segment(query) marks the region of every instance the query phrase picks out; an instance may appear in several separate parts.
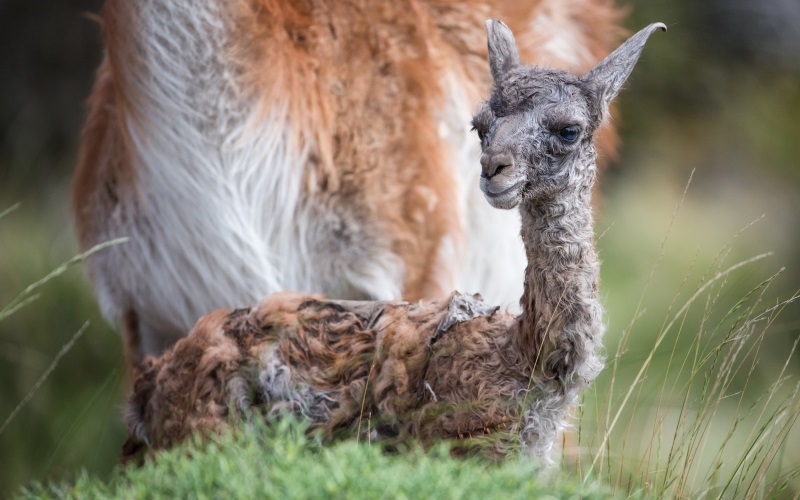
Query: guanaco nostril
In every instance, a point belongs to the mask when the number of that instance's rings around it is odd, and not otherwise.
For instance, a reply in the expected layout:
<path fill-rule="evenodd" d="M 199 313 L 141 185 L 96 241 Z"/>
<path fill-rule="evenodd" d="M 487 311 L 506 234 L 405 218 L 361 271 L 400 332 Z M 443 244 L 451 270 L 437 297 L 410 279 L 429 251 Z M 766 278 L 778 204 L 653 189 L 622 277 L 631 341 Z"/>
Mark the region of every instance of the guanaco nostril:
<path fill-rule="evenodd" d="M 501 165 L 497 165 L 493 174 L 491 175 L 493 176 L 498 174 L 507 167 L 509 167 L 512 165 L 508 164 L 499 164 Z"/>
<path fill-rule="evenodd" d="M 513 165 L 513 158 L 508 155 L 498 155 L 490 158 L 486 158 L 485 155 L 481 159 L 482 172 L 481 175 L 484 178 L 490 179 L 503 171 L 504 169 Z"/>

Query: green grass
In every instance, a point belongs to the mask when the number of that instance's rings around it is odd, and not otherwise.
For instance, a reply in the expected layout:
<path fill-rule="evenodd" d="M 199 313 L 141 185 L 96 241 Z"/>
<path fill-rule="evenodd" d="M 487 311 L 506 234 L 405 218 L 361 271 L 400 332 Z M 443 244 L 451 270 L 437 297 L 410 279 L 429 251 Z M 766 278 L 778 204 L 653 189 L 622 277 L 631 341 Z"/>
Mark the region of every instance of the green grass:
<path fill-rule="evenodd" d="M 257 426 L 223 434 L 206 443 L 193 443 L 162 453 L 142 466 L 117 469 L 108 482 L 82 474 L 73 482 L 38 484 L 26 489 L 22 498 L 141 498 L 146 497 L 183 498 L 419 498 L 505 498 L 509 499 L 552 498 L 609 498 L 608 490 L 591 482 L 585 485 L 574 479 L 559 477 L 544 478 L 535 463 L 527 460 L 515 460 L 496 465 L 476 459 L 452 459 L 444 447 L 425 452 L 413 448 L 399 453 L 384 453 L 379 446 L 349 441 L 323 446 L 315 438 L 306 436 L 302 425 L 287 419 L 271 427 Z"/>

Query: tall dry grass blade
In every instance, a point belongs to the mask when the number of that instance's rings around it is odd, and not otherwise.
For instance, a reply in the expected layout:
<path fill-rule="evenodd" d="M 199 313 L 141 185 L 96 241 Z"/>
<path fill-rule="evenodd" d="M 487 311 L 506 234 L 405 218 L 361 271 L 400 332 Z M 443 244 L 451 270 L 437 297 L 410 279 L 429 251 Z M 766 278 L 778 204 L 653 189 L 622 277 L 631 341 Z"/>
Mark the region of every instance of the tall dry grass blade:
<path fill-rule="evenodd" d="M 742 479 L 742 475 L 737 472 L 741 470 L 744 463 L 752 456 L 752 452 L 760 439 L 764 430 L 764 426 L 759 429 L 753 428 L 744 441 L 753 443 L 748 448 L 748 453 L 741 456 L 735 467 L 731 476 L 723 489 L 722 495 L 728 490 L 734 478 L 739 475 L 740 479 L 737 483 L 736 491 L 738 491 L 738 486 Z M 784 379 L 784 375 L 796 349 L 798 341 L 795 341 L 792 349 L 784 364 L 777 380 L 771 386 L 767 394 L 767 400 L 762 406 L 762 411 L 756 419 L 756 423 L 762 420 L 772 398 L 777 391 L 780 384 Z M 796 298 L 798 294 L 794 294 L 792 298 L 782 303 L 784 305 L 779 309 L 775 310 L 775 314 L 771 316 L 771 320 L 762 330 L 761 338 L 771 324 L 784 308 Z M 767 420 L 768 424 L 775 416 L 775 412 Z"/>
<path fill-rule="evenodd" d="M 19 310 L 25 307 L 40 298 L 40 294 L 34 294 L 16 301 L 16 303 L 10 304 L 0 311 L 0 321 L 11 316 Z"/>
<path fill-rule="evenodd" d="M 720 330 L 723 323 L 729 318 L 758 290 L 762 290 L 755 301 L 744 312 L 734 319 L 722 341 L 713 350 L 711 368 L 706 371 L 701 397 L 703 404 L 699 406 L 689 438 L 686 455 L 679 481 L 679 492 L 682 492 L 689 482 L 689 475 L 693 469 L 695 480 L 700 469 L 694 466 L 697 457 L 702 454 L 708 441 L 707 434 L 722 401 L 726 396 L 734 377 L 742 367 L 748 358 L 752 359 L 750 373 L 754 370 L 761 343 L 759 338 L 737 365 L 737 360 L 754 330 L 753 325 L 745 320 L 750 317 L 761 302 L 766 291 L 779 272 L 749 292 L 727 312 L 714 329 L 714 333 Z M 727 354 L 722 356 L 723 349 L 727 349 Z M 708 358 L 700 362 L 702 367 Z M 747 388 L 747 381 L 742 391 Z M 752 352 L 755 347 L 756 353 Z"/>
<path fill-rule="evenodd" d="M 14 409 L 6 419 L 0 428 L 0 434 L 2 434 L 21 409 L 27 405 L 44 382 L 50 375 L 56 367 L 63 356 L 69 351 L 88 328 L 89 324 L 88 320 L 59 351 L 48 368 L 40 377 L 22 400 Z"/>
<path fill-rule="evenodd" d="M 378 344 L 378 348 L 374 354 L 370 369 L 367 376 L 360 406 L 359 418 L 356 435 L 356 443 L 360 442 L 361 430 L 363 419 L 367 393 L 368 393 L 371 379 L 376 366 L 377 361 L 380 356 L 380 344 Z M 370 432 L 368 423 L 367 436 L 369 441 L 370 438 L 369 433 Z M 385 329 L 393 325 L 394 321 L 383 328 Z M 367 419 L 371 421 L 371 412 Z"/>
<path fill-rule="evenodd" d="M 689 388 L 697 376 L 709 360 L 713 360 L 712 367 L 705 370 L 706 377 L 705 377 L 701 395 L 701 399 L 706 404 L 699 407 L 692 424 L 689 428 L 690 432 L 689 436 L 690 440 L 686 455 L 683 455 L 684 461 L 681 471 L 685 474 L 688 465 L 685 461 L 691 459 L 692 443 L 697 434 L 698 429 L 697 425 L 702 423 L 704 415 L 708 412 L 709 408 L 708 403 L 713 400 L 708 397 L 709 386 L 708 386 L 711 374 L 719 375 L 721 373 L 716 370 L 716 362 L 721 351 L 728 343 L 731 339 L 727 338 L 717 345 L 711 352 L 706 354 L 698 361 L 699 349 L 699 334 L 698 341 L 695 352 L 695 358 L 692 364 L 692 370 L 690 378 L 684 387 L 684 401 L 681 407 L 681 422 L 684 418 L 684 412 L 687 407 L 688 402 Z M 673 444 L 668 458 L 667 471 L 674 470 L 679 464 L 672 461 L 678 457 L 675 453 L 681 449 L 674 447 L 681 442 L 678 437 L 678 433 L 682 430 L 679 425 L 673 438 Z M 719 273 L 714 278 L 699 289 L 698 292 L 701 292 L 720 278 L 723 273 Z M 754 259 L 765 256 L 765 253 L 760 256 L 756 256 Z M 746 261 L 731 267 L 738 267 Z M 707 314 L 703 317 L 706 318 L 709 312 L 707 307 Z M 762 288 L 759 285 L 755 290 Z M 664 478 L 669 477 L 669 472 Z M 708 347 L 702 350 L 707 351 Z M 716 383 L 714 387 L 719 386 Z"/>
<path fill-rule="evenodd" d="M 757 362 L 757 354 L 761 344 L 761 337 L 759 337 L 737 366 L 736 362 L 754 330 L 753 325 L 748 324 L 745 319 L 753 314 L 770 285 L 783 270 L 766 280 L 750 291 L 727 312 L 713 331 L 717 332 L 726 319 L 733 316 L 733 312 L 739 310 L 747 300 L 757 291 L 762 290 L 755 302 L 734 320 L 723 340 L 714 350 L 716 354 L 710 369 L 706 373 L 701 398 L 704 403 L 699 407 L 689 439 L 686 458 L 682 471 L 679 492 L 685 487 L 689 480 L 689 474 L 693 469 L 695 478 L 699 470 L 693 466 L 697 456 L 701 453 L 708 441 L 706 437 L 720 404 L 725 397 L 735 376 L 748 358 L 752 358 L 751 373 Z M 723 348 L 728 348 L 728 353 L 720 358 Z M 708 384 L 713 374 L 713 383 L 709 389 Z M 751 353 L 755 347 L 756 353 Z M 717 360 L 720 364 L 717 369 Z"/>
<path fill-rule="evenodd" d="M 1 220 L 9 215 L 15 211 L 21 206 L 18 202 L 10 207 L 1 212 L 0 213 L 0 220 Z"/>
<path fill-rule="evenodd" d="M 757 406 L 763 407 L 762 401 L 763 395 L 757 398 L 743 413 L 741 409 L 744 401 L 744 395 L 747 390 L 749 382 L 757 365 L 755 357 L 745 380 L 745 385 L 740 392 L 740 396 L 738 400 L 737 405 L 733 412 L 736 417 L 732 421 L 727 431 L 724 439 L 716 455 L 712 461 L 707 475 L 706 482 L 712 482 L 715 475 L 722 468 L 723 458 L 725 452 L 728 444 L 732 439 L 740 424 L 752 415 Z"/>
<path fill-rule="evenodd" d="M 656 408 L 656 416 L 650 438 L 637 468 L 636 475 L 643 474 L 643 483 L 647 483 L 647 479 L 648 471 L 650 471 L 654 442 L 658 442 L 658 448 L 656 451 L 656 470 L 660 469 L 661 434 L 666 416 L 666 412 L 663 408 L 665 397 L 665 392 L 667 383 L 681 334 L 683 332 L 686 319 L 688 316 L 688 310 L 683 314 L 683 319 L 679 328 L 668 361 L 667 369 L 663 379 Z M 687 358 L 684 358 L 677 375 L 675 375 L 675 380 L 669 394 L 671 394 L 678 379 L 683 371 Z M 645 466 L 645 460 L 647 463 L 646 468 Z"/>
<path fill-rule="evenodd" d="M 718 273 L 706 283 L 697 290 L 681 308 L 673 319 L 659 335 L 656 340 L 651 350 L 633 380 L 630 387 L 619 405 L 613 418 L 607 428 L 606 433 L 598 449 L 603 449 L 608 441 L 611 431 L 613 430 L 636 387 L 640 383 L 658 348 L 663 341 L 666 335 L 671 329 L 677 319 L 694 301 L 704 291 L 710 286 L 728 275 L 732 272 L 746 265 L 758 261 L 772 253 L 764 253 L 731 266 L 724 271 Z M 588 472 L 592 472 L 601 454 L 597 454 L 593 460 Z"/>
<path fill-rule="evenodd" d="M 786 414 L 783 408 L 780 407 L 772 412 L 763 424 L 759 427 L 753 442 L 747 445 L 745 453 L 737 464 L 737 468 L 731 479 L 738 477 L 735 488 L 732 494 L 736 497 L 740 497 L 740 487 L 747 481 L 750 476 L 750 472 L 755 465 L 756 461 L 768 448 L 764 447 L 768 444 L 769 437 L 776 424 L 777 426 Z M 727 483 L 726 488 L 723 490 L 722 495 L 727 491 Z M 752 476 L 750 484 L 754 478 Z"/>
<path fill-rule="evenodd" d="M 705 330 L 705 325 L 711 316 L 714 305 L 725 282 L 722 282 L 719 287 L 716 294 L 707 296 L 700 325 L 681 366 L 680 373 L 682 374 L 687 362 L 691 357 L 691 365 L 690 376 L 684 387 L 679 392 L 683 394 L 680 407 L 678 421 L 673 434 L 665 468 L 664 478 L 661 484 L 662 492 L 666 491 L 674 483 L 679 480 L 679 476 L 674 476 L 673 472 L 683 455 L 683 441 L 680 437 L 684 435 L 688 426 L 690 430 L 692 424 L 688 422 L 689 417 L 688 413 L 690 392 L 689 390 L 698 372 L 697 366 L 701 353 L 700 346 Z M 714 265 L 713 263 L 707 270 L 696 291 L 703 286 L 708 272 Z M 679 378 L 676 378 L 669 394 L 674 394 Z M 688 315 L 689 307 L 683 313 L 684 318 Z M 695 301 L 690 298 L 691 304 Z"/>
<path fill-rule="evenodd" d="M 67 442 L 68 438 L 85 418 L 88 414 L 99 398 L 113 382 L 119 382 L 122 374 L 126 372 L 116 369 L 112 369 L 109 374 L 68 428 L 60 434 L 59 439 L 55 446 L 49 454 L 49 457 L 45 464 L 44 469 L 46 475 L 50 473 L 56 460 L 58 454 L 63 445 Z M 99 434 L 94 437 L 100 439 Z"/>
<path fill-rule="evenodd" d="M 757 341 L 747 354 L 749 356 L 753 349 L 760 345 L 761 342 L 772 325 L 777 318 L 786 307 L 800 297 L 800 293 L 795 293 L 791 298 L 779 303 L 779 307 L 775 307 L 769 308 L 772 312 L 770 316 L 766 318 L 767 320 L 764 326 L 761 330 L 757 339 Z M 777 386 L 782 381 L 789 362 L 791 359 L 791 355 L 790 355 L 783 367 L 776 381 L 768 392 L 768 395 L 772 395 L 777 390 Z M 762 413 L 759 417 L 759 421 L 770 400 L 768 399 L 767 403 L 762 408 Z M 794 346 L 791 351 L 794 352 Z"/>
<path fill-rule="evenodd" d="M 696 290 L 695 292 L 676 313 L 673 318 L 667 326 L 665 331 L 669 331 L 678 319 L 691 305 L 691 304 L 711 286 L 730 275 L 733 271 L 773 255 L 773 252 L 765 252 L 740 262 L 729 267 L 723 271 L 719 272 Z"/>
<path fill-rule="evenodd" d="M 763 489 L 760 485 L 765 477 L 772 463 L 780 450 L 784 448 L 784 444 L 787 442 L 788 436 L 800 416 L 800 400 L 797 396 L 800 391 L 800 385 L 798 385 L 789 399 L 795 399 L 795 405 L 785 411 L 787 415 L 785 422 L 781 428 L 777 430 L 777 436 L 774 438 L 763 459 L 756 474 L 751 481 L 748 490 L 747 497 L 752 498 L 758 490 Z"/>
<path fill-rule="evenodd" d="M 627 348 L 627 342 L 635 324 L 640 315 L 643 302 L 656 271 L 660 264 L 665 253 L 666 244 L 670 236 L 679 211 L 684 201 L 696 169 L 692 169 L 690 175 L 681 197 L 673 212 L 664 237 L 661 242 L 656 259 L 645 282 L 632 318 L 627 328 L 625 329 L 618 345 L 617 354 L 612 365 L 612 373 L 606 398 L 607 402 L 605 416 L 606 437 L 598 448 L 599 452 L 595 457 L 590 466 L 586 478 L 590 477 L 606 445 L 607 437 L 616 423 L 619 413 L 612 423 L 611 418 L 611 407 L 610 403 L 613 399 L 616 380 L 621 355 Z M 602 468 L 598 473 L 598 477 L 602 475 Z"/>
<path fill-rule="evenodd" d="M 109 247 L 127 242 L 129 238 L 118 238 L 95 246 L 88 250 L 71 258 L 54 269 L 42 278 L 28 286 L 21 292 L 7 305 L 0 310 L 0 322 L 21 308 L 20 304 L 26 301 L 33 291 L 39 288 L 51 280 L 63 274 L 73 266 L 83 261 L 90 256 Z"/>
<path fill-rule="evenodd" d="M 691 262 L 688 269 L 680 283 L 676 292 L 667 310 L 661 328 L 662 332 L 669 319 L 671 313 L 681 293 L 681 291 L 687 282 L 697 261 L 698 254 L 696 252 L 695 256 Z M 620 466 L 617 479 L 621 478 L 622 471 L 624 463 L 624 455 L 626 447 L 635 418 L 638 402 L 644 385 L 642 384 L 634 401 L 634 407 L 629 419 L 629 421 L 622 447 L 620 459 Z M 682 327 L 676 336 L 675 342 L 673 346 L 673 350 L 668 361 L 667 369 L 663 379 L 662 387 L 656 409 L 657 413 L 661 407 L 664 389 L 667 381 L 672 361 L 672 357 L 682 330 Z M 653 436 L 650 441 L 640 464 L 636 471 L 635 476 L 639 476 L 644 458 L 652 448 Z M 647 370 L 643 376 L 647 377 Z M 655 435 L 655 428 L 653 435 Z"/>
<path fill-rule="evenodd" d="M 749 374 L 752 374 L 762 340 L 775 318 L 789 302 L 795 301 L 795 296 L 783 302 L 783 307 L 772 306 L 766 310 L 774 312 L 748 351 L 742 356 L 746 344 L 753 335 L 755 324 L 765 318 L 765 312 L 756 313 L 770 284 L 780 273 L 776 274 L 754 289 L 762 291 L 752 304 L 737 318 L 732 312 L 742 309 L 741 303 L 732 308 L 726 315 L 732 322 L 725 339 L 710 352 L 704 353 L 702 361 L 698 364 L 699 352 L 699 343 L 694 343 L 696 353 L 690 381 L 684 386 L 684 404 L 680 412 L 681 416 L 673 440 L 667 467 L 671 469 L 678 463 L 676 459 L 681 457 L 681 474 L 676 478 L 669 472 L 665 473 L 661 487 L 662 495 L 677 481 L 677 494 L 682 495 L 687 487 L 690 471 L 693 478 L 691 484 L 696 484 L 694 480 L 701 471 L 694 464 L 698 454 L 702 454 L 709 442 L 706 436 L 715 417 L 718 406 L 726 398 L 739 396 L 737 408 L 741 408 L 743 394 L 747 387 L 733 394 L 728 394 L 734 378 L 745 365 L 748 359 L 752 359 Z M 685 410 L 689 387 L 705 364 L 714 358 L 714 352 L 718 357 L 722 349 L 726 349 L 727 353 L 718 366 L 712 361 L 713 368 L 705 370 L 714 374 L 713 380 L 707 376 L 704 385 L 704 392 L 700 399 L 705 402 L 701 407 L 689 427 L 689 433 L 682 438 L 681 423 L 686 415 Z M 721 464 L 718 456 L 708 471 L 705 484 L 716 484 L 711 479 Z M 680 451 L 683 439 L 689 439 L 685 454 Z M 730 432 L 733 432 L 741 419 L 737 419 L 732 425 Z M 777 445 L 770 445 L 773 455 L 777 452 Z M 723 449 L 729 439 L 728 434 Z M 754 292 L 748 295 L 751 299 Z"/>

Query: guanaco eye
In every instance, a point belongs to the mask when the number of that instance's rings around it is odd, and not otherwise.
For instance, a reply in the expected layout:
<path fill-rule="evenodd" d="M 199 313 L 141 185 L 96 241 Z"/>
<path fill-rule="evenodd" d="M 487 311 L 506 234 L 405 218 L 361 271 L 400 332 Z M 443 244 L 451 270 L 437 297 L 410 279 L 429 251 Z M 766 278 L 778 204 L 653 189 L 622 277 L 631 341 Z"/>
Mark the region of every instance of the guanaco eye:
<path fill-rule="evenodd" d="M 571 143 L 576 141 L 578 137 L 580 132 L 580 128 L 576 125 L 574 125 L 565 127 L 558 131 L 559 137 L 565 141 Z"/>

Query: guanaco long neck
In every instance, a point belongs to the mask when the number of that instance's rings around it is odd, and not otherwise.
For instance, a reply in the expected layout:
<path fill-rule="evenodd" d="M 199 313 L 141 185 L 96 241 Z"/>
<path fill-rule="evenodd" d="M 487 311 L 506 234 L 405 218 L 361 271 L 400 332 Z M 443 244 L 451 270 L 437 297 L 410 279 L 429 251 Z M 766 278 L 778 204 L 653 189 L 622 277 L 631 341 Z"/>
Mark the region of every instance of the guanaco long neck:
<path fill-rule="evenodd" d="M 582 386 L 595 377 L 602 365 L 597 350 L 601 343 L 603 331 L 602 312 L 598 297 L 599 263 L 594 247 L 593 221 L 590 201 L 596 168 L 592 161 L 582 167 L 577 167 L 565 177 L 557 194 L 546 200 L 524 202 L 520 205 L 523 238 L 528 260 L 525 276 L 524 291 L 521 301 L 522 313 L 517 322 L 516 343 L 524 361 L 538 371 L 544 370 L 545 378 L 553 378 L 569 386 Z"/>

